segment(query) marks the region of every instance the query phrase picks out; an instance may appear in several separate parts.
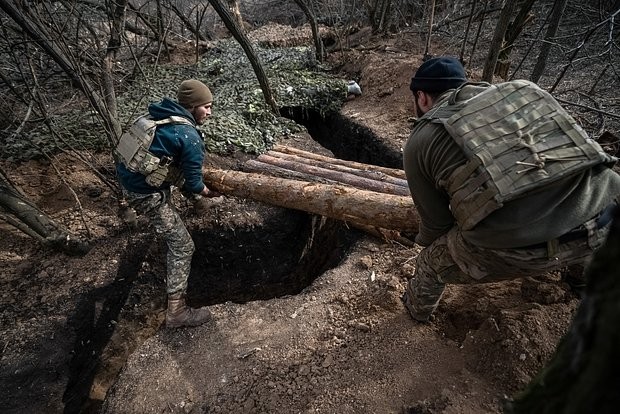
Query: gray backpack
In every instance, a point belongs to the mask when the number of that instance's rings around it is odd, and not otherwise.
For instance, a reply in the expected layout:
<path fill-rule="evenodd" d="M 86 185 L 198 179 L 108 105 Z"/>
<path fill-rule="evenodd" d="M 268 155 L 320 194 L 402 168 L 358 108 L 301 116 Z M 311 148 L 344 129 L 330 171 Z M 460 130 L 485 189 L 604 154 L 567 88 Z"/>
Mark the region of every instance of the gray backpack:
<path fill-rule="evenodd" d="M 148 115 L 143 115 L 135 120 L 130 127 L 121 137 L 115 149 L 116 156 L 125 166 L 128 170 L 145 175 L 147 183 L 155 187 L 159 187 L 165 180 L 180 187 L 181 174 L 179 170 L 170 165 L 171 160 L 165 159 L 161 159 L 150 152 L 149 149 L 153 140 L 157 126 L 168 124 L 183 124 L 194 126 L 194 124 L 186 118 L 178 116 L 173 116 L 160 120 L 154 120 Z"/>

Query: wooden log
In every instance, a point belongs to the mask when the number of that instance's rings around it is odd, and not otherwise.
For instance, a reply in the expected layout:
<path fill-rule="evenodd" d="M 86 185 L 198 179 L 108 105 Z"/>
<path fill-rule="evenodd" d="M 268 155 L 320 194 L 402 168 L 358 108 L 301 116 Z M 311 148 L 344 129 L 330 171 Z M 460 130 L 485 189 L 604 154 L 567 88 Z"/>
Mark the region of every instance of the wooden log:
<path fill-rule="evenodd" d="M 356 169 L 363 170 L 372 167 L 373 171 L 381 172 L 387 175 L 406 180 L 406 176 L 404 170 L 377 166 L 345 160 L 324 156 L 295 148 L 282 145 L 274 145 L 273 150 L 283 153 L 298 155 L 303 157 L 320 161 L 325 161 L 334 164 L 346 166 Z"/>
<path fill-rule="evenodd" d="M 411 197 L 386 194 L 363 190 L 343 185 L 333 185 L 318 183 L 309 183 L 301 181 L 271 177 L 255 173 L 248 173 L 230 170 L 222 170 L 204 167 L 203 171 L 204 179 L 208 186 L 224 194 L 253 199 L 282 207 L 300 210 L 345 221 L 350 221 L 386 229 L 397 230 L 404 233 L 416 233 L 418 229 L 418 217 Z"/>
<path fill-rule="evenodd" d="M 408 188 L 408 184 L 406 179 L 394 177 L 383 172 L 375 170 L 374 165 L 362 164 L 364 168 L 356 168 L 349 166 L 334 163 L 335 158 L 328 158 L 325 160 L 319 160 L 299 155 L 292 154 L 271 150 L 266 154 L 273 157 L 286 159 L 292 161 L 337 171 L 360 176 L 365 178 L 388 183 Z"/>
<path fill-rule="evenodd" d="M 331 170 L 324 168 L 306 164 L 299 163 L 291 160 L 273 157 L 266 154 L 261 154 L 257 159 L 262 162 L 274 165 L 294 171 L 298 171 L 326 178 L 346 184 L 358 188 L 388 194 L 404 196 L 410 196 L 408 187 L 404 187 L 388 183 L 362 177 L 357 175 Z"/>
<path fill-rule="evenodd" d="M 325 178 L 302 172 L 289 170 L 275 165 L 265 163 L 255 159 L 250 159 L 243 164 L 242 171 L 249 172 L 259 173 L 279 178 L 292 179 L 309 182 L 320 182 L 320 183 L 337 185 L 339 182 Z"/>

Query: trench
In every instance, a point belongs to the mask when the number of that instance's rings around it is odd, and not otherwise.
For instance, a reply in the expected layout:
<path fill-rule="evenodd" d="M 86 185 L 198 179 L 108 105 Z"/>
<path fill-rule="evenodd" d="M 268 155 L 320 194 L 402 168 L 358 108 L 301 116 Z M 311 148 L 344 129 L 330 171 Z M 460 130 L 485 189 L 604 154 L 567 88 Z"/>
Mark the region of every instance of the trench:
<path fill-rule="evenodd" d="M 190 230 L 196 247 L 188 284 L 188 301 L 193 307 L 229 302 L 243 303 L 298 294 L 324 272 L 338 265 L 361 234 L 339 221 L 244 199 L 235 213 L 254 217 L 233 229 L 224 225 Z M 144 341 L 160 329 L 161 317 L 155 316 L 165 309 L 162 271 L 165 267 L 165 245 L 149 249 L 149 235 L 133 241 L 120 259 L 117 276 L 108 287 L 92 291 L 83 297 L 71 322 L 75 327 L 76 337 L 69 369 L 69 379 L 64 396 L 66 414 L 99 412 L 107 391 L 113 384 L 128 356 Z M 316 111 L 292 107 L 280 109 L 282 114 L 305 126 L 315 140 L 339 158 L 399 169 L 402 162 L 400 152 L 387 147 L 368 129 L 337 113 L 322 115 Z M 157 313 L 153 308 L 142 314 L 137 311 L 144 302 L 155 302 Z M 141 264 L 146 262 L 152 264 L 145 270 Z"/>

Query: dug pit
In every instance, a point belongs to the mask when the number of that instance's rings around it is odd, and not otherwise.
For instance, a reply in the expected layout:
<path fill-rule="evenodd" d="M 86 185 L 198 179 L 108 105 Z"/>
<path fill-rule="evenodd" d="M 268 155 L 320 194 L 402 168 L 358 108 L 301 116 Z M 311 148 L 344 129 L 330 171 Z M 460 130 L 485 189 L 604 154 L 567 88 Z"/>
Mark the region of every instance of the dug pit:
<path fill-rule="evenodd" d="M 327 270 L 338 265 L 360 234 L 340 221 L 268 205 L 250 200 L 241 200 L 228 197 L 223 203 L 214 205 L 208 217 L 184 217 L 196 246 L 188 288 L 188 301 L 193 307 L 229 302 L 242 303 L 298 294 Z M 71 358 L 69 380 L 64 397 L 66 413 L 93 413 L 98 411 L 108 389 L 114 382 L 127 357 L 144 341 L 159 329 L 163 320 L 166 252 L 164 243 L 152 243 L 152 236 L 147 227 L 129 233 L 126 252 L 119 260 L 117 275 L 113 283 L 87 294 L 78 306 L 74 318 L 77 334 Z M 396 168 L 400 165 L 400 154 L 384 146 L 370 130 L 336 113 L 321 116 L 318 112 L 284 107 L 282 113 L 307 127 L 314 140 L 310 145 L 319 148 L 318 143 L 340 158 Z"/>

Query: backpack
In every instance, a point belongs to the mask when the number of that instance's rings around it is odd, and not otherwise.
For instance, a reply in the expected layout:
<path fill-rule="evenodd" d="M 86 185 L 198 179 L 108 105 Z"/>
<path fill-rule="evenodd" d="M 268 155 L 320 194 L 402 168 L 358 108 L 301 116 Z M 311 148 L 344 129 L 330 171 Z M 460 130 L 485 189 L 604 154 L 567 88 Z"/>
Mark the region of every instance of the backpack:
<path fill-rule="evenodd" d="M 164 181 L 168 181 L 172 183 L 177 183 L 181 177 L 178 169 L 170 168 L 171 159 L 164 157 L 160 158 L 150 152 L 149 149 L 155 136 L 156 128 L 161 125 L 172 124 L 183 124 L 194 126 L 194 124 L 186 118 L 178 116 L 173 116 L 160 120 L 154 120 L 148 115 L 143 115 L 136 119 L 125 133 L 121 137 L 115 149 L 116 158 L 130 171 L 142 174 L 146 176 L 147 183 L 155 187 L 159 187 Z"/>
<path fill-rule="evenodd" d="M 471 229 L 484 218 L 507 202 L 544 187 L 564 177 L 576 174 L 599 164 L 613 165 L 617 159 L 603 151 L 599 144 L 589 136 L 550 94 L 531 82 L 524 80 L 515 80 L 494 85 L 488 85 L 480 92 L 467 99 L 458 100 L 459 94 L 467 84 L 462 85 L 420 118 L 436 123 L 441 123 L 465 154 L 468 162 L 455 170 L 447 180 L 446 188 L 450 196 L 450 204 L 453 215 L 463 230 Z"/>

